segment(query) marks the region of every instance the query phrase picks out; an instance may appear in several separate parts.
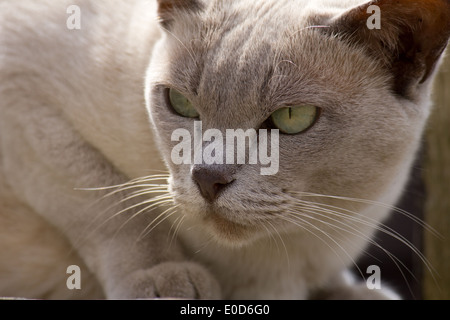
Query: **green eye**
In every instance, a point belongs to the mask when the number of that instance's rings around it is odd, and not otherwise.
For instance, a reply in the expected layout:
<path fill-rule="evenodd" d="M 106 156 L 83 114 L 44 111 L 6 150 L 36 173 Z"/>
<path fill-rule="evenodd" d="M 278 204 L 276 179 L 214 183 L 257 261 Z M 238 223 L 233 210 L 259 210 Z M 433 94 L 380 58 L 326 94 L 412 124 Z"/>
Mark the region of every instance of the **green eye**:
<path fill-rule="evenodd" d="M 305 105 L 301 105 L 299 106 L 287 107 L 279 109 L 271 115 L 271 119 L 274 126 L 279 129 L 282 133 L 289 134 L 297 134 L 302 132 L 310 128 L 315 122 L 319 114 L 319 108 L 313 106 Z"/>
<path fill-rule="evenodd" d="M 168 94 L 170 103 L 174 110 L 180 115 L 184 117 L 191 118 L 195 118 L 200 117 L 198 113 L 189 99 L 188 99 L 183 95 L 181 93 L 174 89 L 169 89 L 169 93 Z"/>

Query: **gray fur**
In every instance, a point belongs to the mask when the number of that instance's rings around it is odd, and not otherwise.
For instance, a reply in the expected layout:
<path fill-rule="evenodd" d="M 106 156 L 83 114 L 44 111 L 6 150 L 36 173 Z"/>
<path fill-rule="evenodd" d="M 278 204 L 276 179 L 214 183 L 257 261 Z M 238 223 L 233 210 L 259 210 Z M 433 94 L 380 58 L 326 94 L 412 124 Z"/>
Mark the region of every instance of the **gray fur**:
<path fill-rule="evenodd" d="M 0 2 L 0 240 L 4 249 L 0 249 L 0 295 L 53 298 L 143 298 L 166 297 L 199 298 L 258 298 L 305 299 L 317 296 L 346 299 L 399 298 L 390 290 L 372 291 L 348 277 L 346 270 L 363 251 L 397 200 L 408 177 L 430 109 L 431 75 L 423 83 L 408 81 L 408 97 L 398 95 L 392 87 L 395 76 L 386 64 L 386 55 L 369 52 L 363 41 L 354 40 L 338 19 L 366 1 L 259 0 L 255 1 L 162 1 L 158 26 L 156 1 L 39 1 L 4 1 Z M 181 127 L 192 131 L 194 121 L 171 113 L 164 95 L 165 88 L 174 87 L 194 102 L 205 129 L 258 129 L 278 107 L 294 104 L 309 104 L 322 108 L 322 116 L 312 129 L 298 136 L 280 136 L 280 170 L 276 176 L 261 176 L 256 165 L 233 166 L 235 182 L 220 195 L 212 206 L 205 202 L 191 176 L 192 165 L 174 165 L 170 160 L 172 131 Z M 78 264 L 86 271 L 85 288 L 76 294 L 65 289 L 65 266 Z M 69 4 L 78 4 L 83 11 L 82 30 L 65 30 L 65 11 Z M 168 187 L 163 178 L 147 176 L 169 168 Z M 117 185 L 116 189 L 89 191 L 76 189 Z M 144 188 L 141 197 L 128 198 L 139 187 Z M 447 10 L 445 2 L 434 0 L 435 5 Z"/>

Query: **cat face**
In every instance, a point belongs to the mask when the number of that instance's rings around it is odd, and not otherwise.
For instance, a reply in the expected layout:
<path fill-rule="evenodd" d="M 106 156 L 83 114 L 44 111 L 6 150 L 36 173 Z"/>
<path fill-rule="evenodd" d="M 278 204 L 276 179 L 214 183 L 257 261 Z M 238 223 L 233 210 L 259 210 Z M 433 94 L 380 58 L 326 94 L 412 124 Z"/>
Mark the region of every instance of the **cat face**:
<path fill-rule="evenodd" d="M 344 9 L 331 7 L 326 11 L 312 1 L 268 1 L 211 1 L 207 2 L 185 1 L 183 6 L 166 6 L 168 1 L 160 1 L 160 13 L 165 31 L 154 52 L 147 76 L 147 102 L 150 115 L 163 155 L 171 174 L 170 187 L 175 201 L 186 215 L 198 221 L 216 238 L 236 246 L 273 232 L 320 230 L 336 231 L 336 224 L 348 224 L 349 219 L 362 226 L 365 218 L 379 220 L 387 213 L 385 208 L 372 209 L 367 202 L 350 200 L 363 199 L 392 204 L 400 193 L 416 151 L 428 113 L 427 81 L 420 85 L 412 80 L 401 92 L 395 88 L 396 76 L 387 65 L 385 58 L 378 58 L 371 51 L 371 45 L 347 40 L 345 20 L 357 11 L 349 3 Z M 194 121 L 201 121 L 203 131 L 216 128 L 226 136 L 226 129 L 281 129 L 271 121 L 271 116 L 280 109 L 293 106 L 311 106 L 317 111 L 314 121 L 306 130 L 293 134 L 280 132 L 278 143 L 278 172 L 273 175 L 261 175 L 261 164 L 208 164 L 204 163 L 175 164 L 170 155 L 179 141 L 172 141 L 173 131 L 184 128 L 194 137 Z M 193 117 L 184 115 L 172 105 L 171 91 L 181 95 L 195 111 Z"/>

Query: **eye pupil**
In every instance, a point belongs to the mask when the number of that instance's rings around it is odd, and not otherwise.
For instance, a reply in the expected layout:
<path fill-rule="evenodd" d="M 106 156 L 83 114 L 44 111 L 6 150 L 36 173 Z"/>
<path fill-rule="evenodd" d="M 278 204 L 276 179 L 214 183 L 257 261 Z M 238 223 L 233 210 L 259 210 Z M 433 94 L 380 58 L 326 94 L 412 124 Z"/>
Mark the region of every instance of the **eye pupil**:
<path fill-rule="evenodd" d="M 289 107 L 282 108 L 274 112 L 271 116 L 271 121 L 273 125 L 277 128 L 283 133 L 292 135 L 297 134 L 304 132 L 310 128 L 314 125 L 320 113 L 319 108 L 313 106 L 305 105 L 301 105 L 297 106 Z"/>

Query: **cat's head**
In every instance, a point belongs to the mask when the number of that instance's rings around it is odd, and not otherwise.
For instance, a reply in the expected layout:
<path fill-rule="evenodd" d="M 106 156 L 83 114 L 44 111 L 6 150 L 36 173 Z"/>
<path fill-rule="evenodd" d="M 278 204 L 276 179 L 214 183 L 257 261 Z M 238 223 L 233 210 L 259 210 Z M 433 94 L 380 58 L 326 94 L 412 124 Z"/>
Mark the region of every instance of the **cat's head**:
<path fill-rule="evenodd" d="M 385 216 L 387 209 L 359 199 L 371 200 L 391 205 L 396 201 L 406 180 L 429 113 L 429 91 L 432 77 L 450 34 L 450 5 L 447 0 L 355 1 L 259 0 L 255 1 L 159 0 L 159 16 L 164 35 L 155 48 L 147 77 L 147 104 L 162 152 L 171 174 L 170 187 L 176 203 L 181 207 L 184 214 L 204 224 L 211 234 L 232 244 L 240 244 L 268 233 L 296 229 L 302 232 L 313 232 L 317 229 L 332 232 L 346 224 L 363 225 L 364 215 L 376 222 Z M 256 133 L 256 147 L 262 147 L 261 129 L 267 129 L 268 155 L 277 153 L 272 163 L 242 164 L 226 164 L 226 129 L 254 129 Z M 195 135 L 202 136 L 210 128 L 223 135 L 223 164 L 211 164 L 211 158 L 218 159 L 217 136 L 206 138 L 202 146 L 206 156 L 195 164 Z M 271 165 L 277 169 L 275 174 L 263 175 L 261 169 Z M 174 162 L 174 156 L 189 156 L 190 163 Z M 279 129 L 279 140 L 271 129 Z"/>

